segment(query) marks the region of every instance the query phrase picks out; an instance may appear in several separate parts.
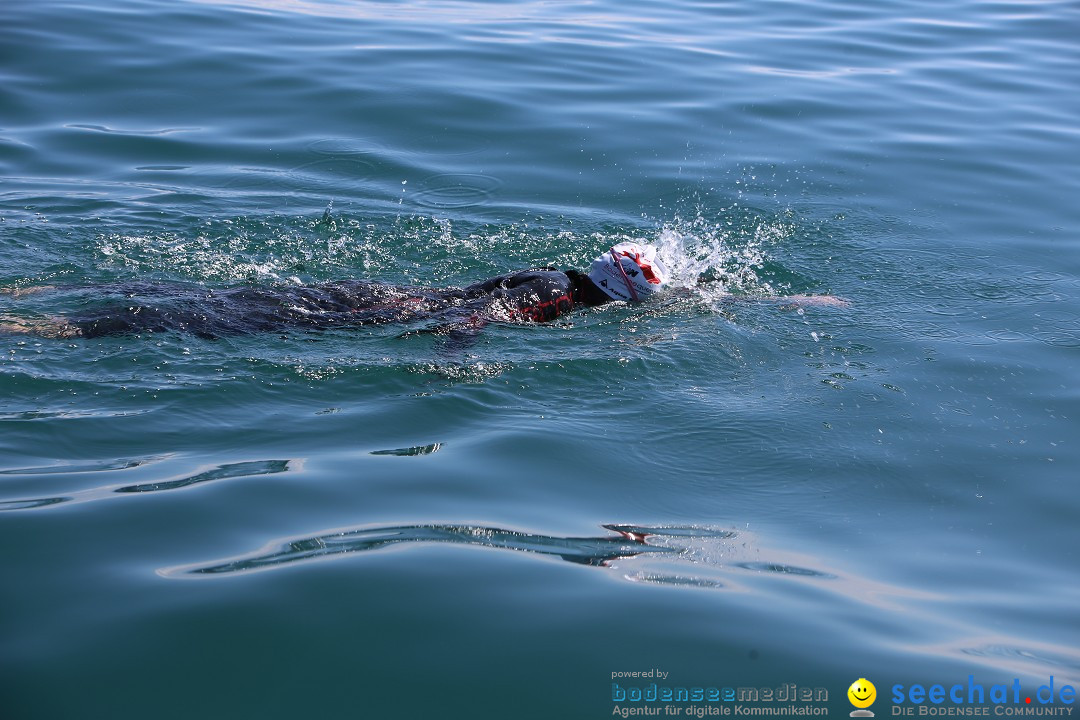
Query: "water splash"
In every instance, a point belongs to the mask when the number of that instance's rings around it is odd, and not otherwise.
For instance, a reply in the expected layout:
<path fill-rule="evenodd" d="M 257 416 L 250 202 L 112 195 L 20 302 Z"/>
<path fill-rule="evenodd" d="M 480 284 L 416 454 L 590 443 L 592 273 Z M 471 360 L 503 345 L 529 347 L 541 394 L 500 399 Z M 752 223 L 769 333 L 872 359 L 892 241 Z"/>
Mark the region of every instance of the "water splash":
<path fill-rule="evenodd" d="M 766 277 L 765 269 L 770 260 L 767 250 L 790 236 L 795 231 L 791 224 L 778 219 L 759 218 L 736 224 L 731 218 L 711 223 L 701 215 L 687 221 L 679 220 L 661 227 L 655 241 L 674 278 L 674 287 L 698 289 L 711 298 L 732 294 L 750 296 L 774 295 L 776 290 Z"/>
<path fill-rule="evenodd" d="M 516 223 L 479 224 L 439 217 L 411 216 L 360 218 L 334 212 L 331 205 L 319 218 L 268 217 L 207 220 L 195 232 L 161 231 L 139 234 L 112 234 L 99 237 L 93 246 L 99 268 L 136 275 L 163 274 L 207 281 L 292 282 L 298 280 L 360 277 L 425 285 L 466 284 L 490 275 L 527 267 L 552 266 L 586 268 L 597 254 L 619 242 L 630 241 L 656 244 L 672 273 L 675 288 L 706 288 L 707 294 L 733 293 L 751 296 L 775 292 L 763 270 L 770 261 L 768 249 L 792 235 L 795 226 L 785 218 L 760 215 L 741 209 L 726 209 L 711 220 L 703 214 L 661 222 L 650 228 L 621 225 L 591 230 L 554 226 L 541 216 Z"/>
<path fill-rule="evenodd" d="M 192 232 L 160 231 L 136 234 L 110 234 L 99 237 L 94 244 L 94 262 L 102 270 L 139 276 L 156 275 L 220 282 L 296 282 L 302 279 L 353 277 L 361 271 L 374 275 L 386 270 L 398 270 L 400 263 L 396 258 L 400 249 L 393 248 L 393 235 L 380 228 L 379 224 L 335 214 L 331 203 L 321 217 L 313 218 L 244 218 L 207 220 Z"/>

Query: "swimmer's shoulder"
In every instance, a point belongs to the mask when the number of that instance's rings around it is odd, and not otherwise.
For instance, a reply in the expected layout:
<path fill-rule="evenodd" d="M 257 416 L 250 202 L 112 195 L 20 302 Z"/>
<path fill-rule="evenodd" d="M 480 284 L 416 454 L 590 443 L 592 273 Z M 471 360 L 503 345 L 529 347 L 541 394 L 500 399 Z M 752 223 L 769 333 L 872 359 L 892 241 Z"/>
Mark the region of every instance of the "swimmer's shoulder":
<path fill-rule="evenodd" d="M 569 284 L 569 277 L 563 272 L 555 268 L 543 267 L 502 274 L 468 286 L 463 289 L 467 292 L 477 292 L 490 293 L 500 289 L 506 290 L 534 284 L 538 285 L 545 284 Z"/>

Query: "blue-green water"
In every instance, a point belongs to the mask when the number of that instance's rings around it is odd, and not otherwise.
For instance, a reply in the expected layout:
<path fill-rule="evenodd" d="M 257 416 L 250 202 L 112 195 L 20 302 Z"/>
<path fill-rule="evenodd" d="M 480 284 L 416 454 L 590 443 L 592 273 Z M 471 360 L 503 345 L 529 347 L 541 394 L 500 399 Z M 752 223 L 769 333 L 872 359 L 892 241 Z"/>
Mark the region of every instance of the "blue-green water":
<path fill-rule="evenodd" d="M 611 717 L 613 672 L 663 669 L 671 686 L 826 687 L 830 716 L 847 716 L 846 687 L 861 676 L 878 684 L 877 716 L 890 715 L 891 686 L 963 682 L 1080 685 L 1079 469 L 1080 215 L 1080 12 L 1072 2 L 480 2 L 11 0 L 0 5 L 0 285 L 18 287 L 138 278 L 234 285 L 354 278 L 455 286 L 531 265 L 580 267 L 619 239 L 661 243 L 681 287 L 645 308 L 604 307 L 546 326 L 491 325 L 465 350 L 395 328 L 211 340 L 176 334 L 69 341 L 0 336 L 0 713 L 4 718 Z M 724 303 L 720 289 L 743 295 L 833 293 L 851 300 L 847 309 Z M 0 314 L 36 317 L 74 310 L 82 295 L 0 295 Z M 689 290 L 700 271 L 720 279 L 708 292 Z M 658 531 L 642 545 L 618 532 Z"/>

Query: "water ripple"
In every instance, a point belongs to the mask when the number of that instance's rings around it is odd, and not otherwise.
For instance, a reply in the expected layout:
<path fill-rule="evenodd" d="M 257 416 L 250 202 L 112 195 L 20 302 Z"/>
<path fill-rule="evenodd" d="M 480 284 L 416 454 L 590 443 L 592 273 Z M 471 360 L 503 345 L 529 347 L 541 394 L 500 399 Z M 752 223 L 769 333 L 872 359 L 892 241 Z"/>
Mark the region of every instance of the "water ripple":
<path fill-rule="evenodd" d="M 497 178 L 480 174 L 442 174 L 430 177 L 422 181 L 420 190 L 412 196 L 413 202 L 424 207 L 435 209 L 460 209 L 474 207 L 488 203 L 503 183 Z"/>
<path fill-rule="evenodd" d="M 362 155 L 385 153 L 389 152 L 385 145 L 377 142 L 370 138 L 360 138 L 341 137 L 337 138 L 324 138 L 309 142 L 306 149 L 316 154 L 332 157 Z"/>
<path fill-rule="evenodd" d="M 1033 664 L 1058 668 L 1067 672 L 1080 673 L 1080 656 L 1076 652 L 1066 648 L 1042 649 L 1025 648 L 1006 645 L 989 644 L 984 646 L 964 648 L 960 650 L 963 654 L 976 657 L 1012 661 L 1018 660 Z"/>
<path fill-rule="evenodd" d="M 126 470 L 140 467 L 163 460 L 166 456 L 152 456 L 141 458 L 108 460 L 94 463 L 78 464 L 65 464 L 24 468 L 13 468 L 0 470 L 0 475 L 37 475 L 70 474 L 109 471 Z"/>
<path fill-rule="evenodd" d="M 120 129 L 102 125 L 82 124 L 69 124 L 64 127 L 112 134 L 138 136 L 156 136 L 165 135 L 183 132 L 197 132 L 203 129 L 198 127 L 184 127 L 152 129 Z"/>

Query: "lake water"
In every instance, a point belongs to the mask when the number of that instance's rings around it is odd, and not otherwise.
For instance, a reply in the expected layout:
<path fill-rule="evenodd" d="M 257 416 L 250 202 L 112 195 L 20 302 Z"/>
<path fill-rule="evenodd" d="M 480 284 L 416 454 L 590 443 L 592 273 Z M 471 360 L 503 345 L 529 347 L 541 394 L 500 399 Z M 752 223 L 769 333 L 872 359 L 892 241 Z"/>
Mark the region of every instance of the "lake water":
<path fill-rule="evenodd" d="M 5 718 L 606 718 L 621 708 L 720 713 L 736 703 L 617 699 L 647 686 L 826 689 L 810 706 L 846 718 L 850 683 L 864 677 L 877 685 L 876 716 L 922 707 L 892 688 L 966 683 L 1080 686 L 1080 388 L 1080 57 L 1078 5 L 1062 1 L 730 2 L 363 0 L 9 0 L 0 5 L 0 285 L 17 288 L 133 279 L 194 282 L 219 287 L 363 278 L 430 285 L 463 285 L 509 270 L 546 265 L 579 268 L 621 239 L 657 243 L 676 272 L 676 289 L 644 307 L 603 306 L 545 326 L 489 325 L 467 349 L 393 328 L 206 339 L 175 333 L 91 339 L 0 338 L 0 714 Z M 86 294 L 0 295 L 0 314 L 36 318 L 77 310 Z M 725 302 L 725 297 L 834 293 L 850 307 L 792 309 L 775 303 Z"/>

